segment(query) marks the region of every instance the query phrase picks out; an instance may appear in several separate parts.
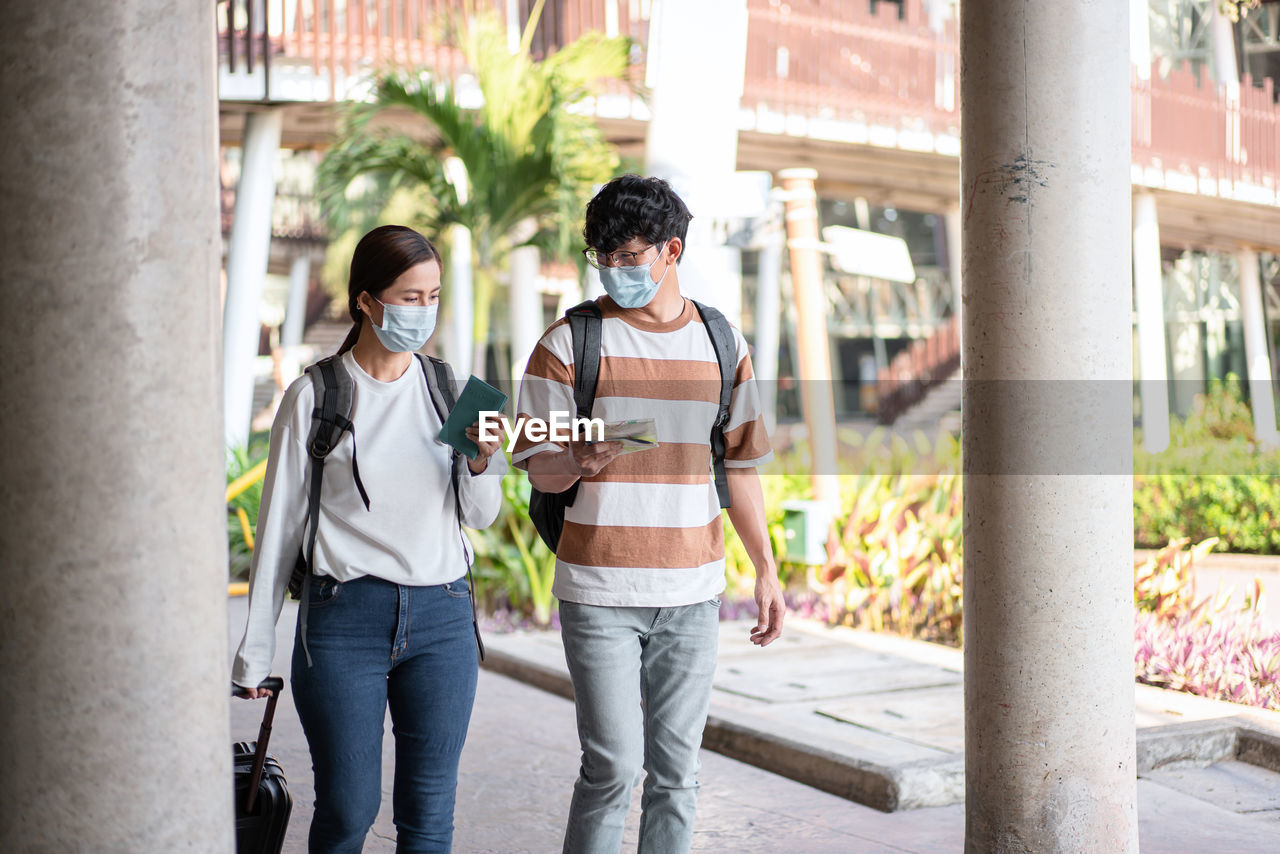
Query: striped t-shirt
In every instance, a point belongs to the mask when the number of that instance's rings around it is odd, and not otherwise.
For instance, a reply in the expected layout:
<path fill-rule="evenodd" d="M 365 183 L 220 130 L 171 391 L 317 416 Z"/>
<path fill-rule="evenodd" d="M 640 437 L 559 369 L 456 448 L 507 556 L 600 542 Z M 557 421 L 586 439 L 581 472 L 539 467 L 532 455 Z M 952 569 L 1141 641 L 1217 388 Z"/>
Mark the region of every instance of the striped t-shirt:
<path fill-rule="evenodd" d="M 654 418 L 659 447 L 618 456 L 595 476 L 581 479 L 574 504 L 567 508 L 558 550 L 553 591 L 558 599 L 585 604 L 613 606 L 672 607 L 708 600 L 724 590 L 724 540 L 720 509 L 711 471 L 710 430 L 718 411 L 721 377 L 713 346 L 694 304 L 686 299 L 682 313 L 671 322 L 654 323 L 622 310 L 607 295 L 597 301 L 603 315 L 600 369 L 592 416 L 606 422 Z M 548 329 L 531 355 L 519 395 L 518 416 L 550 420 L 554 411 L 574 418 L 572 336 L 567 320 L 561 319 Z M 746 342 L 735 327 L 736 367 L 729 421 L 725 429 L 725 467 L 755 467 L 772 459 Z M 523 468 L 534 453 L 560 451 L 555 443 L 532 444 L 521 430 L 513 452 L 513 462 Z"/>

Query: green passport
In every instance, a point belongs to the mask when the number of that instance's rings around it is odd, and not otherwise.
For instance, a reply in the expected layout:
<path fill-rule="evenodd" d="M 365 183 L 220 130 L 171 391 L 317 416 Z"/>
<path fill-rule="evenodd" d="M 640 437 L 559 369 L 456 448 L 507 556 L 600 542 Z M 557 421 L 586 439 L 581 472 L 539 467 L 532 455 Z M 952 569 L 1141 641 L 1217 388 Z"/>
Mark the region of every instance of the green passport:
<path fill-rule="evenodd" d="M 439 440 L 457 449 L 469 459 L 475 459 L 479 451 L 479 447 L 465 435 L 466 428 L 475 423 L 481 412 L 500 413 L 508 398 L 505 393 L 472 375 L 467 382 L 460 395 L 437 436 Z"/>

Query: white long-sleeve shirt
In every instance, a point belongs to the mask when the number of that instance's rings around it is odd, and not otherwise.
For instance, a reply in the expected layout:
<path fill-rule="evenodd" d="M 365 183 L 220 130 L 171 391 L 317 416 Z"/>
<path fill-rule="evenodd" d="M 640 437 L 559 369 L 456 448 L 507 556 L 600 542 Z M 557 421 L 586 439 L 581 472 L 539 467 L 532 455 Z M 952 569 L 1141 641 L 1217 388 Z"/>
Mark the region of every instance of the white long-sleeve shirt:
<path fill-rule="evenodd" d="M 355 384 L 352 417 L 354 436 L 347 432 L 325 459 L 313 571 L 344 582 L 369 575 L 397 584 L 419 586 L 443 584 L 459 579 L 467 571 L 450 474 L 450 448 L 435 438 L 442 426 L 416 357 L 398 380 L 382 382 L 365 373 L 349 351 L 341 357 Z M 273 423 L 250 577 L 249 611 L 245 634 L 234 661 L 232 680 L 237 684 L 252 688 L 268 675 L 275 652 L 275 628 L 307 524 L 310 463 L 306 447 L 315 397 L 310 377 L 305 374 L 288 387 Z M 471 528 L 485 528 L 495 520 L 501 504 L 501 478 L 508 468 L 504 455 L 493 454 L 484 473 L 463 472 L 459 493 L 462 523 Z M 353 449 L 370 504 L 366 510 L 355 484 L 352 468 Z"/>

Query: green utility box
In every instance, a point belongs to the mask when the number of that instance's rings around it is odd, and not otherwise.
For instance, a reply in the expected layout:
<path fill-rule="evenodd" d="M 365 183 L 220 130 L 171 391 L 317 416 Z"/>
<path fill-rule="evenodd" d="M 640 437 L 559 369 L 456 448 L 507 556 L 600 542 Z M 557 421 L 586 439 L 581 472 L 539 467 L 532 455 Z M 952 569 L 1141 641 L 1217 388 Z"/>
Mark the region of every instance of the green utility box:
<path fill-rule="evenodd" d="M 823 502 L 806 500 L 784 502 L 782 506 L 784 513 L 783 520 L 785 543 L 784 561 L 808 565 L 824 565 L 827 559 L 826 544 L 831 518 L 830 511 Z"/>

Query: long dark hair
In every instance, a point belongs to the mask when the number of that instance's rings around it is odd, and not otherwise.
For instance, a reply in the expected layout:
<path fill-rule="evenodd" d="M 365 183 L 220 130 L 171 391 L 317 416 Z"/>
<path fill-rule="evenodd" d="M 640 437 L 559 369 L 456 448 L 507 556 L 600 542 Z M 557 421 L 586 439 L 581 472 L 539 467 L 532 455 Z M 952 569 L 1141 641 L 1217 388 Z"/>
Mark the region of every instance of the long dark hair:
<path fill-rule="evenodd" d="M 343 353 L 351 349 L 358 340 L 364 318 L 357 301 L 359 295 L 366 291 L 376 298 L 391 286 L 400 275 L 418 264 L 431 261 L 442 264 L 441 256 L 431 241 L 413 229 L 398 225 L 385 225 L 373 229 L 361 238 L 353 253 L 348 285 L 349 313 L 354 325 L 337 353 Z"/>

